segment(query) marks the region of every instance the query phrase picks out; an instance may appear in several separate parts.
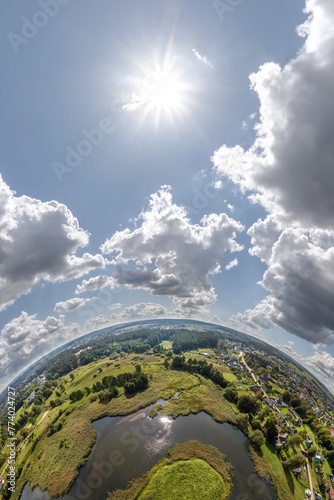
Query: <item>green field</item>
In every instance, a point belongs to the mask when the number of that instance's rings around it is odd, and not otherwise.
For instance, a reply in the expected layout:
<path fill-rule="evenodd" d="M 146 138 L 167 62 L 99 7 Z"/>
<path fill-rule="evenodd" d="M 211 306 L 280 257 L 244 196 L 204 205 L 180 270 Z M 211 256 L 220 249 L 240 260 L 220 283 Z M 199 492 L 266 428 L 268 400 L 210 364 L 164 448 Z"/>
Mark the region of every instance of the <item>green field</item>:
<path fill-rule="evenodd" d="M 219 500 L 226 488 L 223 478 L 205 461 L 196 458 L 192 458 L 187 461 L 179 461 L 165 466 L 159 469 L 150 480 L 148 484 L 137 498 L 140 500 L 146 500 L 154 497 L 155 500 L 179 500 L 181 494 L 184 500 L 201 500 L 205 498 L 209 500 Z"/>
<path fill-rule="evenodd" d="M 218 421 L 236 423 L 237 410 L 224 399 L 222 390 L 207 379 L 182 371 L 166 370 L 160 355 L 142 355 L 130 354 L 110 362 L 109 358 L 105 358 L 86 366 L 80 366 L 72 372 L 74 376 L 73 380 L 69 375 L 60 379 L 65 389 L 61 396 L 63 403 L 55 408 L 48 407 L 44 420 L 38 425 L 44 412 L 38 417 L 33 434 L 28 437 L 28 442 L 16 458 L 23 469 L 17 483 L 16 493 L 11 496 L 13 500 L 18 499 L 25 483 L 30 480 L 32 487 L 39 486 L 43 490 L 47 490 L 50 496 L 58 496 L 69 490 L 77 475 L 79 468 L 88 456 L 96 438 L 92 422 L 105 416 L 128 415 L 148 406 L 161 398 L 171 400 L 164 408 L 164 414 L 175 416 L 205 411 Z M 108 375 L 116 375 L 122 372 L 134 372 L 137 363 L 142 365 L 142 371 L 150 377 L 150 388 L 131 397 L 125 395 L 122 387 L 118 397 L 103 405 L 97 401 L 91 401 L 92 394 L 86 394 L 85 389 Z M 75 402 L 69 401 L 69 393 L 80 388 L 85 394 L 83 398 Z M 51 423 L 55 425 L 61 424 L 61 428 L 51 436 L 48 435 L 48 427 Z M 173 397 L 176 391 L 180 393 L 178 398 Z M 48 400 L 56 399 L 54 393 Z"/>
<path fill-rule="evenodd" d="M 155 403 L 160 399 L 169 400 L 164 406 L 156 405 L 149 411 L 152 419 L 161 411 L 161 415 L 175 418 L 204 411 L 217 421 L 238 425 L 246 434 L 252 429 L 248 423 L 242 424 L 242 419 L 236 405 L 228 402 L 224 397 L 224 390 L 209 379 L 197 373 L 180 369 L 170 369 L 163 353 L 152 354 L 150 349 L 144 354 L 114 353 L 83 366 L 79 366 L 66 375 L 49 384 L 53 393 L 39 405 L 39 415 L 32 413 L 36 405 L 25 402 L 16 415 L 17 420 L 26 412 L 30 415 L 28 421 L 17 434 L 18 442 L 16 462 L 20 472 L 12 499 L 18 500 L 27 480 L 34 487 L 38 485 L 42 490 L 47 490 L 50 496 L 57 497 L 69 490 L 91 450 L 96 438 L 92 422 L 106 416 L 126 416 Z M 223 499 L 229 494 L 231 482 L 223 461 L 212 449 L 184 443 L 170 450 L 170 459 L 163 459 L 144 476 L 135 480 L 128 490 L 113 493 L 112 500 L 131 499 L 148 500 L 152 498 L 173 500 L 182 495 L 185 500 L 192 498 Z M 266 442 L 259 454 L 251 447 L 250 454 L 259 475 L 271 480 L 280 500 L 303 500 L 305 490 L 308 486 L 308 477 L 304 470 L 298 478 L 284 468 L 275 447 Z M 122 383 L 117 387 L 119 394 L 107 403 L 100 403 L 99 396 L 102 390 L 92 386 L 107 377 L 127 373 L 136 374 L 136 368 L 148 377 L 149 387 L 131 395 L 125 393 Z M 215 354 L 213 349 L 206 348 L 184 353 L 186 359 L 206 360 L 221 372 L 229 383 L 238 388 L 238 396 L 251 393 L 252 379 L 243 384 Z M 71 392 L 81 390 L 83 395 L 78 401 L 70 401 Z M 312 474 L 315 487 L 319 486 L 319 477 L 312 464 Z M 285 447 L 284 452 L 287 458 L 298 451 Z M 326 475 L 330 474 L 329 464 L 324 459 L 323 468 Z M 304 427 L 316 442 L 316 435 L 309 426 Z M 163 349 L 170 349 L 172 342 L 162 341 Z M 283 391 L 277 384 L 271 384 L 278 395 Z M 0 475 L 4 474 L 5 462 L 1 467 Z M 210 353 L 210 359 L 203 356 L 202 352 Z M 285 414 L 289 413 L 287 408 L 279 408 Z M 206 487 L 202 491 L 202 482 Z"/>

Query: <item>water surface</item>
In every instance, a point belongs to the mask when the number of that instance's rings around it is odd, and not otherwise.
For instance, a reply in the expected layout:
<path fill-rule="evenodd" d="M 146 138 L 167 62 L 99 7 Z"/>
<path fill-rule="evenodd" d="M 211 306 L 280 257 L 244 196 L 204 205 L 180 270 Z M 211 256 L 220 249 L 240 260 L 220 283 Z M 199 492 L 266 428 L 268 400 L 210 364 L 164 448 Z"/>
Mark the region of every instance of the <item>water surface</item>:
<path fill-rule="evenodd" d="M 128 485 L 129 481 L 142 475 L 167 454 L 167 450 L 177 443 L 191 439 L 196 439 L 206 444 L 210 444 L 216 447 L 227 456 L 227 460 L 233 465 L 233 490 L 228 500 L 273 500 L 277 497 L 272 485 L 256 475 L 247 448 L 247 438 L 240 430 L 229 424 L 221 424 L 214 421 L 210 416 L 203 412 L 185 417 L 179 417 L 174 420 L 169 417 L 163 418 L 159 415 L 153 419 L 148 418 L 148 414 L 153 405 L 126 417 L 106 417 L 92 423 L 97 433 L 97 440 L 85 465 L 81 468 L 78 476 L 69 493 L 60 498 L 64 500 L 106 500 L 107 492 L 119 488 L 124 488 Z M 21 500 L 49 500 L 49 496 L 38 488 L 31 491 L 28 482 L 22 492 Z"/>

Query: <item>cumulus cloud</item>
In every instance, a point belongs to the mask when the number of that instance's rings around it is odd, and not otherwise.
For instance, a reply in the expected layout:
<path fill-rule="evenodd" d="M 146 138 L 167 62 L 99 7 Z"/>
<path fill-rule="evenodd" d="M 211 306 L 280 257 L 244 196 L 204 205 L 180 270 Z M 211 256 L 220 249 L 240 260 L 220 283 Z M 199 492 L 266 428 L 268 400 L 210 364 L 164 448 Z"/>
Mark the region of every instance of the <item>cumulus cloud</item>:
<path fill-rule="evenodd" d="M 168 316 L 169 312 L 167 308 L 159 304 L 153 303 L 141 303 L 130 306 L 125 308 L 122 312 L 118 313 L 113 313 L 110 318 L 114 321 L 124 321 L 131 320 L 137 318 L 148 318 L 163 317 Z"/>
<path fill-rule="evenodd" d="M 76 254 L 79 248 L 87 245 L 89 241 L 89 234 L 79 227 L 78 221 L 66 206 L 55 201 L 45 202 L 25 196 L 17 197 L 0 176 L 0 311 L 12 303 L 21 295 L 29 293 L 34 284 L 41 280 L 53 282 L 78 278 L 94 269 L 105 265 L 103 256 L 86 253 L 80 258 Z"/>
<path fill-rule="evenodd" d="M 209 274 L 214 274 L 219 268 L 219 263 L 226 252 L 236 252 L 244 249 L 235 240 L 237 233 L 243 229 L 242 225 L 224 214 L 213 214 L 203 217 L 200 224 L 192 225 L 189 220 L 185 209 L 173 203 L 169 186 L 163 186 L 159 191 L 151 196 L 149 208 L 140 214 L 137 220 L 141 225 L 132 231 L 128 228 L 122 231 L 117 232 L 101 246 L 102 253 L 113 256 L 112 264 L 116 266 L 116 272 L 113 277 L 115 284 L 134 289 L 138 288 L 150 290 L 153 295 L 165 295 L 172 296 L 176 305 L 186 309 L 196 309 L 215 302 L 216 296 L 209 278 Z"/>
<path fill-rule="evenodd" d="M 95 299 L 95 297 L 87 299 L 79 298 L 73 298 L 68 300 L 64 302 L 58 302 L 55 306 L 54 310 L 55 312 L 59 312 L 63 311 L 70 312 L 79 308 L 83 306 L 90 301 Z"/>
<path fill-rule="evenodd" d="M 139 318 L 151 318 L 171 316 L 177 316 L 176 312 L 170 313 L 167 308 L 159 304 L 147 302 L 145 303 L 140 303 L 129 306 L 118 312 L 114 312 L 108 317 L 102 314 L 96 316 L 89 319 L 86 323 L 84 328 L 88 331 L 106 326 L 112 324 L 130 321 Z M 119 303 L 111 306 L 107 309 L 114 310 L 119 309 L 123 306 Z"/>
<path fill-rule="evenodd" d="M 237 258 L 233 260 L 227 265 L 226 265 L 225 269 L 228 270 L 232 269 L 234 267 L 238 266 L 239 262 Z"/>
<path fill-rule="evenodd" d="M 327 0 L 307 0 L 305 8 L 310 17 L 299 29 L 299 34 L 306 37 L 304 46 L 295 58 L 282 68 L 276 63 L 265 63 L 257 73 L 250 75 L 251 87 L 258 95 L 260 102 L 259 122 L 255 126 L 256 138 L 253 145 L 247 150 L 238 145 L 231 148 L 224 145 L 213 155 L 214 168 L 219 175 L 226 176 L 241 188 L 241 192 L 247 192 L 252 202 L 261 203 L 268 213 L 267 219 L 257 221 L 248 231 L 252 241 L 251 255 L 258 257 L 269 266 L 261 283 L 268 292 L 268 296 L 252 310 L 247 311 L 234 318 L 252 327 L 268 328 L 277 325 L 296 335 L 315 343 L 321 342 L 327 344 L 334 342 L 334 316 L 332 311 L 334 283 L 333 265 L 334 247 L 334 171 L 333 167 L 334 149 L 332 134 L 334 127 L 334 88 L 332 83 L 334 75 L 334 3 Z"/>
<path fill-rule="evenodd" d="M 20 316 L 7 323 L 1 332 L 0 341 L 0 378 L 4 380 L 14 376 L 45 354 L 68 340 L 79 334 L 79 325 L 73 324 L 69 327 L 65 326 L 62 315 L 58 318 L 51 316 L 43 320 L 36 319 L 36 315 L 29 316 L 26 312 L 22 312 Z"/>
<path fill-rule="evenodd" d="M 284 351 L 288 351 L 288 355 L 294 358 L 298 362 L 304 366 L 309 370 L 331 390 L 332 394 L 334 394 L 334 358 L 328 352 L 324 350 L 322 344 L 317 344 L 313 346 L 313 353 L 309 356 L 304 356 L 294 351 L 290 345 L 282 346 L 275 342 L 271 343 L 279 349 Z"/>
<path fill-rule="evenodd" d="M 89 292 L 103 289 L 107 287 L 113 288 L 117 285 L 116 284 L 115 280 L 111 277 L 106 275 L 98 275 L 100 276 L 93 277 L 87 280 L 82 280 L 84 281 L 80 284 L 82 285 L 77 285 L 75 293 L 80 294 L 85 292 Z"/>

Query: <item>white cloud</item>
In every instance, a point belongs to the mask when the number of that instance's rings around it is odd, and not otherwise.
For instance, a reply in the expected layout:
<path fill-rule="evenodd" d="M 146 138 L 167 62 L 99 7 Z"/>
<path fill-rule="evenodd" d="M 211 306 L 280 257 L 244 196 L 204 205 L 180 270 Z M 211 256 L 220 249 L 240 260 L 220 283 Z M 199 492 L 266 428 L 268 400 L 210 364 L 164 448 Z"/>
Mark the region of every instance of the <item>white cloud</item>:
<path fill-rule="evenodd" d="M 34 362 L 42 356 L 63 343 L 67 340 L 79 335 L 79 327 L 76 323 L 68 327 L 64 325 L 63 317 L 58 318 L 51 316 L 45 319 L 44 321 L 36 319 L 36 315 L 29 316 L 26 312 L 22 312 L 20 316 L 7 323 L 1 332 L 0 343 L 0 378 L 8 381 Z"/>
<path fill-rule="evenodd" d="M 150 290 L 153 295 L 165 295 L 172 296 L 176 305 L 187 310 L 201 308 L 216 301 L 215 293 L 208 276 L 216 271 L 226 251 L 235 252 L 244 249 L 235 240 L 237 232 L 243 229 L 242 225 L 224 214 L 213 214 L 203 217 L 201 224 L 191 225 L 184 208 L 173 204 L 169 187 L 165 186 L 151 196 L 150 203 L 148 210 L 140 214 L 138 220 L 142 221 L 142 225 L 132 231 L 128 228 L 122 231 L 117 232 L 100 247 L 104 254 L 111 254 L 114 258 L 112 262 L 116 267 L 117 272 L 113 277 L 116 284 L 133 289 L 139 288 Z M 127 266 L 132 263 L 132 267 Z"/>
<path fill-rule="evenodd" d="M 239 262 L 237 258 L 233 260 L 227 265 L 226 265 L 225 269 L 228 270 L 232 269 L 234 267 L 238 266 Z"/>
<path fill-rule="evenodd" d="M 260 102 L 259 123 L 255 125 L 256 137 L 254 144 L 246 151 L 240 145 L 230 148 L 224 145 L 213 156 L 214 167 L 217 173 L 229 178 L 250 196 L 251 201 L 261 203 L 269 214 L 265 220 L 260 220 L 248 230 L 252 242 L 251 255 L 258 257 L 269 266 L 263 277 L 262 285 L 268 292 L 268 296 L 252 310 L 236 316 L 235 320 L 256 328 L 270 328 L 277 325 L 294 334 L 315 343 L 321 342 L 327 344 L 334 342 L 334 315 L 332 311 L 334 300 L 334 195 L 334 171 L 333 167 L 334 145 L 332 134 L 334 127 L 334 89 L 333 85 L 334 69 L 334 3 L 327 0 L 307 0 L 306 10 L 310 15 L 308 21 L 298 31 L 306 37 L 304 46 L 295 58 L 282 68 L 276 63 L 265 63 L 257 73 L 250 76 L 251 87 L 258 95 Z"/>
<path fill-rule="evenodd" d="M 105 275 L 98 275 L 82 282 L 81 285 L 77 285 L 75 293 L 80 294 L 85 292 L 89 292 L 103 289 L 107 287 L 113 288 L 117 285 L 115 281 L 112 277 Z"/>
<path fill-rule="evenodd" d="M 122 308 L 124 306 L 120 303 L 115 303 L 117 304 L 113 304 L 108 307 L 109 310 L 114 310 Z"/>
<path fill-rule="evenodd" d="M 125 308 L 122 312 L 118 313 L 114 313 L 111 315 L 111 319 L 116 322 L 120 321 L 124 321 L 131 320 L 137 318 L 146 318 L 165 317 L 169 315 L 169 312 L 167 308 L 159 304 L 153 303 L 141 303 L 130 306 Z"/>
<path fill-rule="evenodd" d="M 211 68 L 214 69 L 214 67 L 212 63 L 204 56 L 201 55 L 196 49 L 192 49 L 192 51 L 197 59 L 207 65 Z"/>
<path fill-rule="evenodd" d="M 270 328 L 275 324 L 296 335 L 314 343 L 323 343 L 328 345 L 334 342 L 334 247 L 324 248 L 317 244 L 321 239 L 317 240 L 313 239 L 313 231 L 305 231 L 300 228 L 287 227 L 280 235 L 277 241 L 273 244 L 271 257 L 267 260 L 268 268 L 263 276 L 262 285 L 269 292 L 269 296 L 256 306 L 255 310 L 248 310 L 242 315 L 238 315 L 238 321 L 243 320 L 255 327 L 261 327 Z"/>
<path fill-rule="evenodd" d="M 327 0 L 308 0 L 307 5 L 307 12 L 311 13 L 307 26 L 308 37 L 304 47 L 295 58 L 283 68 L 274 63 L 265 63 L 257 73 L 250 76 L 251 86 L 258 94 L 260 101 L 260 121 L 256 127 L 257 137 L 252 147 L 247 152 L 240 146 L 229 148 L 224 146 L 214 153 L 213 160 L 217 171 L 229 177 L 244 189 L 256 192 L 256 199 L 261 201 L 269 211 L 275 206 L 275 211 L 279 210 L 288 216 L 291 221 L 297 220 L 305 226 L 334 227 L 334 199 L 333 195 L 334 173 L 332 159 L 334 155 L 334 144 L 331 131 L 334 127 L 334 89 L 332 84 L 334 75 L 334 60 L 333 5 Z"/>
<path fill-rule="evenodd" d="M 100 255 L 92 255 L 85 253 L 82 257 L 78 257 L 76 253 L 80 247 L 85 247 L 89 241 L 89 234 L 79 227 L 78 221 L 66 206 L 55 201 L 45 202 L 25 196 L 17 197 L 0 176 L 0 311 L 12 303 L 21 295 L 29 293 L 31 289 L 38 281 L 43 280 L 53 282 L 78 278 L 98 267 L 105 267 L 104 258 Z"/>
<path fill-rule="evenodd" d="M 85 324 L 84 329 L 87 331 L 92 331 L 96 329 L 99 329 L 105 326 L 107 326 L 111 324 L 111 319 L 106 317 L 102 314 L 89 319 Z"/>
<path fill-rule="evenodd" d="M 58 302 L 55 306 L 54 311 L 56 312 L 60 312 L 63 310 L 67 312 L 69 312 L 77 309 L 83 306 L 90 301 L 95 299 L 95 297 L 87 299 L 77 298 L 73 298 L 68 300 L 64 302 Z"/>

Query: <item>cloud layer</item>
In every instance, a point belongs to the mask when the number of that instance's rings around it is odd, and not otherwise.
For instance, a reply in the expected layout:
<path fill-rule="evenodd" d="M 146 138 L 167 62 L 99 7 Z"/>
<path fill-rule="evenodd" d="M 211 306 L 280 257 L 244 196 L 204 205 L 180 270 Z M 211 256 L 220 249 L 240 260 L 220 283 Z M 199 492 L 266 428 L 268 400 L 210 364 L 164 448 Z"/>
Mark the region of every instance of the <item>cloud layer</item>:
<path fill-rule="evenodd" d="M 18 369 L 22 370 L 44 355 L 75 336 L 79 335 L 79 327 L 76 323 L 67 328 L 63 321 L 63 317 L 58 318 L 51 316 L 45 319 L 44 321 L 36 319 L 36 315 L 29 316 L 26 312 L 22 312 L 20 316 L 7 323 L 1 332 L 0 341 L 0 379 L 4 379 L 11 375 L 14 376 Z"/>
<path fill-rule="evenodd" d="M 167 295 L 173 297 L 175 304 L 187 310 L 194 310 L 214 302 L 217 299 L 208 275 L 220 272 L 220 262 L 226 252 L 236 252 L 244 249 L 235 240 L 237 233 L 243 229 L 242 225 L 224 214 L 213 214 L 203 217 L 200 225 L 192 225 L 187 217 L 185 209 L 173 203 L 169 187 L 165 186 L 151 197 L 148 210 L 141 213 L 136 222 L 142 224 L 131 232 L 130 228 L 117 232 L 101 246 L 102 253 L 113 256 L 112 262 L 116 267 L 116 273 L 113 277 L 115 284 L 134 289 L 139 288 L 149 290 L 154 295 Z"/>
<path fill-rule="evenodd" d="M 78 278 L 98 267 L 105 267 L 104 258 L 100 255 L 92 255 L 86 252 L 81 258 L 76 255 L 78 248 L 87 246 L 89 239 L 89 234 L 79 227 L 78 221 L 66 206 L 55 201 L 45 202 L 25 196 L 17 197 L 0 176 L 0 311 L 13 302 L 22 294 L 27 294 L 36 283 L 42 279 L 53 282 Z"/>
<path fill-rule="evenodd" d="M 309 18 L 299 29 L 299 34 L 306 37 L 304 46 L 297 56 L 283 68 L 272 62 L 263 65 L 256 74 L 250 75 L 251 87 L 258 95 L 260 102 L 260 122 L 255 126 L 256 138 L 253 145 L 246 152 L 240 145 L 230 148 L 224 145 L 214 155 L 212 159 L 217 173 L 228 177 L 255 202 L 261 203 L 268 213 L 267 218 L 256 223 L 248 230 L 252 243 L 251 254 L 258 257 L 269 266 L 261 283 L 268 292 L 268 297 L 253 309 L 239 315 L 237 319 L 250 326 L 268 328 L 277 325 L 296 335 L 315 343 L 334 343 L 334 316 L 333 312 L 334 294 L 334 170 L 333 166 L 334 150 L 333 132 L 334 128 L 334 4 L 327 0 L 308 0 L 305 5 Z"/>

